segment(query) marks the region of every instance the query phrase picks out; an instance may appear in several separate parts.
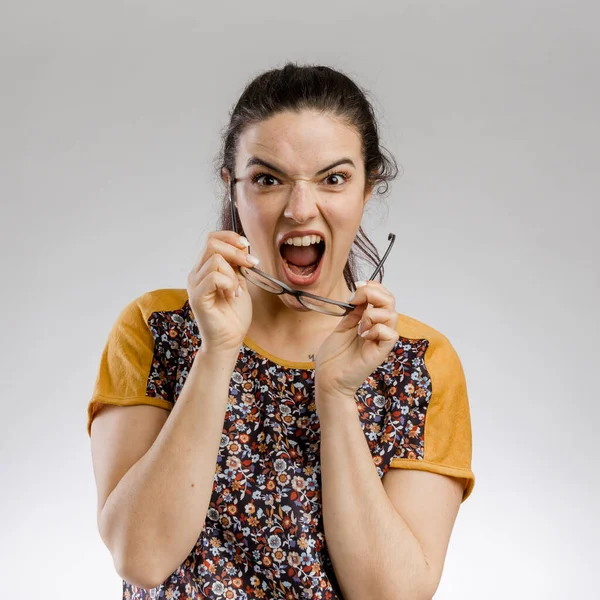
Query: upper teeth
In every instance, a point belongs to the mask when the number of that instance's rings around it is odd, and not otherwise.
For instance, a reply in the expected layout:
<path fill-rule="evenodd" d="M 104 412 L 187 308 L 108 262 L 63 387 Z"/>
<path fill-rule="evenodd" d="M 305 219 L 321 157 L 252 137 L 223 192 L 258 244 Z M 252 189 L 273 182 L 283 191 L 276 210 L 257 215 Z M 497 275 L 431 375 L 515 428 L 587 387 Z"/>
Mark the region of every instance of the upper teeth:
<path fill-rule="evenodd" d="M 317 235 L 306 235 L 308 236 L 288 238 L 284 243 L 289 245 L 300 246 L 309 246 L 307 245 L 318 243 L 322 241 L 321 236 Z"/>

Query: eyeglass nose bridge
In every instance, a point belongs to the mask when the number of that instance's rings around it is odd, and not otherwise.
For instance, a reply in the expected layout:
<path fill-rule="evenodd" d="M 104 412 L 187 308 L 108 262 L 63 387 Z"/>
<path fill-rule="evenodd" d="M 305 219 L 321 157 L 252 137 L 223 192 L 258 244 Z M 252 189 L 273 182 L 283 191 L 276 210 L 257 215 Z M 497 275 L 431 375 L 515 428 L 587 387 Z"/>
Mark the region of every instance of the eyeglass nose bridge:
<path fill-rule="evenodd" d="M 291 288 L 284 283 L 268 275 L 255 267 L 247 267 L 241 266 L 240 271 L 247 280 L 270 293 L 277 295 L 287 294 L 295 297 L 302 305 L 311 310 L 325 314 L 342 317 L 357 307 L 347 303 L 339 302 L 300 290 L 295 290 Z M 247 276 L 247 272 L 253 272 L 259 274 L 271 283 L 272 287 L 276 287 L 279 289 L 272 289 L 258 282 Z M 331 306 L 331 310 L 327 310 L 308 305 L 311 300 L 323 302 L 327 306 Z M 344 311 L 340 313 L 333 312 L 333 306 Z"/>

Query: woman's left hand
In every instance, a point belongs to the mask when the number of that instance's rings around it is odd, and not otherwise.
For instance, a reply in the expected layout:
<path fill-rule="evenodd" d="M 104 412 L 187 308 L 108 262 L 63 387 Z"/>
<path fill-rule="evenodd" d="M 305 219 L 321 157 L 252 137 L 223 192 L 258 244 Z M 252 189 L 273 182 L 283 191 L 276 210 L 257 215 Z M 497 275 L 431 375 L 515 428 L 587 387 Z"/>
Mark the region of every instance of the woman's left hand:
<path fill-rule="evenodd" d="M 369 279 L 364 286 L 358 287 L 350 303 L 358 305 L 355 309 L 342 318 L 334 331 L 328 336 L 320 347 L 315 357 L 315 386 L 319 394 L 354 397 L 356 392 L 366 379 L 385 359 L 399 338 L 396 328 L 398 316 L 395 310 L 395 297 L 378 282 Z M 363 338 L 358 334 L 369 331 Z M 356 329 L 360 320 L 360 332 Z"/>

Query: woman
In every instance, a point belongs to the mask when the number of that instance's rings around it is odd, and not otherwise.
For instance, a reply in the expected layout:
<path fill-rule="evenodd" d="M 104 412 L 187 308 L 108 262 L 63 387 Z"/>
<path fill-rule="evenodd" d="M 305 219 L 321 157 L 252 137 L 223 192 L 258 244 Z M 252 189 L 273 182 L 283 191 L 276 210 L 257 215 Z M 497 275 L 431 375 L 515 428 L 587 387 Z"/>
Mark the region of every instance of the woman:
<path fill-rule="evenodd" d="M 220 172 L 228 191 L 222 209 L 220 230 L 210 234 L 200 258 L 188 276 L 187 289 L 159 289 L 142 295 L 124 308 L 109 335 L 87 416 L 98 494 L 98 527 L 123 581 L 123 598 L 261 598 L 366 599 L 431 598 L 437 588 L 457 510 L 473 488 L 469 407 L 462 365 L 450 342 L 438 331 L 395 310 L 395 297 L 381 284 L 381 275 L 356 283 L 354 246 L 366 250 L 358 236 L 364 208 L 377 184 L 385 184 L 397 174 L 394 164 L 382 154 L 372 109 L 362 90 L 344 74 L 329 68 L 289 64 L 262 74 L 248 85 L 233 111 L 225 136 Z M 379 255 L 365 255 L 380 268 Z"/>

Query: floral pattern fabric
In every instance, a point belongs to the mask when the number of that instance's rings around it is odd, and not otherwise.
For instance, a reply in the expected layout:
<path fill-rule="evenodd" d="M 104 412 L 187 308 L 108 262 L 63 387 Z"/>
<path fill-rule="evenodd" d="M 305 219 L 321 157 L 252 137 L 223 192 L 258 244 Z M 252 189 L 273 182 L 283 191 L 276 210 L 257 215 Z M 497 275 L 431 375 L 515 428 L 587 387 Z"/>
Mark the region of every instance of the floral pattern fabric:
<path fill-rule="evenodd" d="M 183 600 L 195 598 L 248 600 L 253 599 L 290 599 L 332 600 L 342 598 L 328 552 L 323 530 L 321 498 L 319 421 L 314 401 L 314 370 L 281 366 L 243 344 L 230 384 L 230 390 L 210 503 L 205 524 L 197 543 L 185 562 L 159 587 L 145 591 L 124 581 L 124 598 L 131 600 L 162 598 Z M 356 401 L 361 423 L 379 475 L 383 477 L 393 457 L 417 457 L 423 455 L 423 428 L 430 391 L 430 382 L 423 358 L 427 345 L 427 340 L 409 340 L 400 338 L 385 362 L 374 371 L 357 392 Z M 154 313 L 149 323 L 156 340 L 156 356 L 148 388 L 158 394 L 168 393 L 173 380 L 176 396 L 180 393 L 193 359 L 189 349 L 200 345 L 195 322 L 175 313 Z"/>
<path fill-rule="evenodd" d="M 336 600 L 343 599 L 327 548 L 322 519 L 320 455 L 320 427 L 314 399 L 314 363 L 291 363 L 270 355 L 245 338 L 232 373 L 212 491 L 204 527 L 187 559 L 160 585 L 147 591 L 123 580 L 124 600 L 168 599 L 269 600 L 284 599 Z M 88 432 L 99 403 L 132 404 L 146 403 L 172 408 L 183 388 L 195 356 L 202 342 L 184 290 L 160 290 L 144 295 L 122 311 L 105 349 L 93 399 L 88 409 Z M 438 467 L 425 450 L 425 423 L 432 396 L 432 379 L 425 360 L 433 336 L 413 334 L 436 332 L 403 315 L 407 326 L 385 360 L 370 374 L 355 394 L 356 406 L 368 448 L 381 479 L 394 463 L 454 475 L 444 464 Z M 447 435 L 438 432 L 439 416 L 433 429 L 441 440 Z M 457 459 L 456 473 L 468 472 Z M 450 366 L 460 380 L 458 362 Z M 440 412 L 436 409 L 446 422 L 449 413 Z M 453 433 L 459 431 L 449 418 Z"/>

